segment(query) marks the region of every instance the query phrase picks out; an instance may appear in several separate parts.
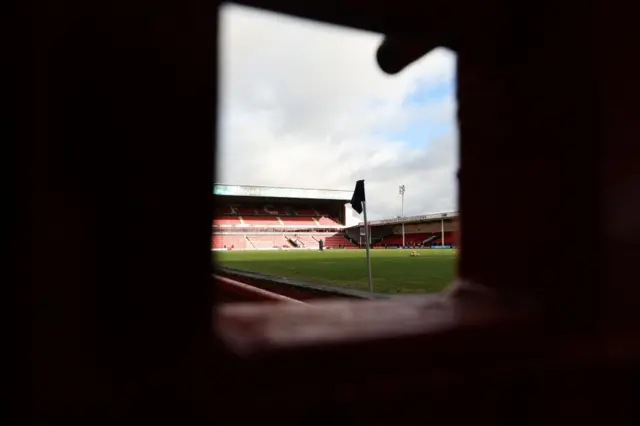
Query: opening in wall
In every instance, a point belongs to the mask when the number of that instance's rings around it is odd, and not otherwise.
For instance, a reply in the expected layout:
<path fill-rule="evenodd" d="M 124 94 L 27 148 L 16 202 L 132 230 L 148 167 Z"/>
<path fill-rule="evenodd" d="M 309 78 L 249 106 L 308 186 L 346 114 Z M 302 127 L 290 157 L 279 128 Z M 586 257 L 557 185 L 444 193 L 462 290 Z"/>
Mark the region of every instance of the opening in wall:
<path fill-rule="evenodd" d="M 212 226 L 212 254 L 219 276 L 296 299 L 313 299 L 319 297 L 386 298 L 401 293 L 438 293 L 453 281 L 456 255 L 458 136 L 455 114 L 455 53 L 438 48 L 397 75 L 389 77 L 375 64 L 376 50 L 384 38 L 379 34 L 333 26 L 235 5 L 225 5 L 220 12 L 220 104 L 217 175 L 215 180 L 216 209 Z M 369 236 L 365 236 L 364 215 L 351 205 L 357 180 L 364 180 Z M 371 263 L 370 284 L 366 257 Z M 260 301 L 260 294 L 246 297 Z"/>

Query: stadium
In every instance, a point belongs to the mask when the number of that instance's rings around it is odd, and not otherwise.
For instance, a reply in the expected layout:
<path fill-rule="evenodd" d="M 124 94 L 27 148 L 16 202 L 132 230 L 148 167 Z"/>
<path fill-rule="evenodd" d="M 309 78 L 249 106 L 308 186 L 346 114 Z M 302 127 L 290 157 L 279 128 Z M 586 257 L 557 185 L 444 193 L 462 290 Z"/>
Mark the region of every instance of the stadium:
<path fill-rule="evenodd" d="M 211 247 L 218 264 L 239 270 L 356 290 L 367 290 L 367 278 L 364 223 L 350 205 L 353 191 L 318 189 L 282 188 L 258 186 L 226 185 L 215 184 L 214 189 L 215 205 Z M 443 290 L 453 279 L 455 252 L 455 236 L 458 212 L 446 212 L 410 217 L 399 217 L 369 222 L 373 285 L 375 293 L 431 293 Z"/>

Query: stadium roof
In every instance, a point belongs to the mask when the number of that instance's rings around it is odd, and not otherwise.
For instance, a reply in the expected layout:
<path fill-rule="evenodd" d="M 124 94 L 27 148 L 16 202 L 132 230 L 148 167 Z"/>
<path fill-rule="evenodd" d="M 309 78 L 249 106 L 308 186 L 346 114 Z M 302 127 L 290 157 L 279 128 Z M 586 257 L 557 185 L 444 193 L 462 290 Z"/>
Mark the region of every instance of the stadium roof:
<path fill-rule="evenodd" d="M 451 212 L 447 212 L 437 213 L 399 218 L 387 219 L 383 220 L 369 221 L 369 226 L 381 226 L 386 225 L 406 223 L 417 222 L 425 222 L 443 219 L 444 218 L 451 218 L 456 217 L 460 214 L 456 210 Z M 364 225 L 364 222 L 360 222 L 358 226 Z"/>
<path fill-rule="evenodd" d="M 259 186 L 237 185 L 214 184 L 213 194 L 219 196 L 230 196 L 272 198 L 305 199 L 321 200 L 350 201 L 352 196 L 352 191 L 321 189 L 311 189 Z"/>

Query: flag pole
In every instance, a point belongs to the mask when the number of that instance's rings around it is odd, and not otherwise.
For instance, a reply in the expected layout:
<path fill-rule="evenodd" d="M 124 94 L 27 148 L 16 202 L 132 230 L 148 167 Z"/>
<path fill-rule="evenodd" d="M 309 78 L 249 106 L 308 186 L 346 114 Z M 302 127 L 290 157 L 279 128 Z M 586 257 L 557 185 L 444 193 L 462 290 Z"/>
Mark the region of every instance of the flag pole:
<path fill-rule="evenodd" d="M 367 217 L 366 202 L 362 200 L 362 208 L 364 216 L 365 236 L 366 257 L 368 272 L 368 280 L 370 292 L 373 292 L 372 277 L 371 267 L 370 250 L 370 232 Z"/>
<path fill-rule="evenodd" d="M 367 216 L 366 207 L 365 182 L 364 180 L 358 180 L 350 203 L 353 209 L 359 214 L 364 213 L 365 240 L 366 256 L 368 275 L 369 290 L 373 292 L 371 265 L 370 254 L 370 247 L 371 239 Z"/>

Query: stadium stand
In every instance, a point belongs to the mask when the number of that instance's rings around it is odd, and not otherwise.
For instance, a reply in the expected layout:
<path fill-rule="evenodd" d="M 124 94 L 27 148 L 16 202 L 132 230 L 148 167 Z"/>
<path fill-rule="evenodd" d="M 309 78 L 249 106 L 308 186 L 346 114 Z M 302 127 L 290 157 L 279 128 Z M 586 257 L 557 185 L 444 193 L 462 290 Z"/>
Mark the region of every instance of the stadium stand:
<path fill-rule="evenodd" d="M 247 238 L 243 235 L 240 236 L 236 235 L 214 235 L 212 238 L 212 246 L 215 248 L 239 249 L 243 249 L 247 248 Z"/>
<path fill-rule="evenodd" d="M 219 216 L 221 217 L 216 217 L 214 220 L 214 225 L 237 225 L 241 224 L 240 218 L 236 216 Z"/>
<path fill-rule="evenodd" d="M 328 249 L 359 248 L 363 243 L 361 224 L 353 220 L 352 211 L 348 203 L 353 194 L 349 191 L 314 190 L 270 187 L 215 185 L 216 204 L 212 234 L 212 250 L 235 249 L 318 249 L 320 240 L 324 241 L 324 247 Z M 442 245 L 440 228 L 445 230 L 444 245 L 454 245 L 456 239 L 451 230 L 452 216 L 443 213 L 406 218 L 405 244 L 409 246 L 422 245 L 431 246 Z M 385 219 L 372 224 L 372 247 L 402 246 L 402 239 L 396 219 Z"/>
<path fill-rule="evenodd" d="M 283 235 L 276 235 L 260 236 L 252 235 L 247 237 L 247 239 L 252 246 L 257 249 L 266 249 L 275 248 L 290 247 L 290 245 Z"/>
<path fill-rule="evenodd" d="M 216 211 L 216 215 L 234 215 L 236 214 L 232 207 L 226 204 L 219 206 Z"/>
<path fill-rule="evenodd" d="M 289 215 L 289 210 L 285 207 L 281 207 L 270 205 L 264 205 L 259 208 L 258 211 L 259 214 L 273 215 L 277 216 L 284 215 Z"/>
<path fill-rule="evenodd" d="M 340 224 L 335 220 L 331 218 L 322 216 L 316 219 L 319 225 L 324 226 L 336 226 Z"/>
<path fill-rule="evenodd" d="M 343 235 L 335 235 L 331 236 L 323 237 L 326 248 L 356 248 L 358 247 L 354 244 Z"/>
<path fill-rule="evenodd" d="M 318 245 L 318 241 L 315 236 L 310 235 L 306 235 L 302 234 L 303 235 L 298 235 L 288 236 L 289 239 L 293 241 L 301 248 L 316 248 Z"/>
<path fill-rule="evenodd" d="M 300 249 L 318 249 L 318 239 L 335 236 L 325 247 L 357 247 L 344 237 L 346 211 L 345 208 L 352 195 L 351 191 L 314 190 L 249 186 L 214 185 L 214 194 L 216 198 L 213 228 L 212 249 L 254 249 L 258 250 L 279 248 Z"/>
<path fill-rule="evenodd" d="M 409 246 L 422 244 L 431 246 L 432 245 L 441 245 L 441 233 L 414 233 L 412 234 L 405 234 L 405 245 Z M 374 246 L 379 247 L 387 245 L 394 246 L 402 245 L 402 234 L 395 234 L 390 236 L 385 237 L 381 240 L 375 243 Z M 445 232 L 445 245 L 450 245 L 454 244 L 454 235 L 450 232 Z"/>
<path fill-rule="evenodd" d="M 243 223 L 247 225 L 258 226 L 280 226 L 284 223 L 276 216 L 241 216 Z"/>
<path fill-rule="evenodd" d="M 256 208 L 250 205 L 243 206 L 239 205 L 232 205 L 234 206 L 230 206 L 237 215 L 253 215 L 258 214 Z"/>
<path fill-rule="evenodd" d="M 287 217 L 282 220 L 284 225 L 291 226 L 316 227 L 320 225 L 315 221 L 313 217 L 309 218 L 303 217 Z"/>
<path fill-rule="evenodd" d="M 405 244 L 410 245 L 416 244 L 420 244 L 427 239 L 433 235 L 430 233 L 417 233 L 415 234 L 405 234 Z M 380 241 L 375 244 L 377 245 L 402 245 L 402 234 L 395 234 L 384 238 Z"/>
<path fill-rule="evenodd" d="M 313 209 L 298 208 L 293 211 L 295 215 L 302 216 L 319 216 L 318 212 Z"/>
<path fill-rule="evenodd" d="M 444 245 L 451 245 L 455 244 L 455 235 L 452 233 L 446 233 L 445 231 L 444 240 Z M 443 244 L 441 236 L 438 236 L 433 242 L 434 245 L 439 245 Z"/>

